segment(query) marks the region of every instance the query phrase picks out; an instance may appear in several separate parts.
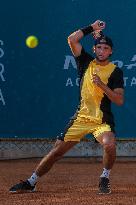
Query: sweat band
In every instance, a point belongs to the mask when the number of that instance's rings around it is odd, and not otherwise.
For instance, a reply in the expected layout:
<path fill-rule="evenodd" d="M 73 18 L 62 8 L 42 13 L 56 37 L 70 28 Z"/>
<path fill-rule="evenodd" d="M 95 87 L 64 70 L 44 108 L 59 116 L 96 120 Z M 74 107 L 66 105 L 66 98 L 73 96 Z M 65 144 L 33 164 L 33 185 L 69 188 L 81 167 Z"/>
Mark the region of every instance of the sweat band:
<path fill-rule="evenodd" d="M 92 26 L 91 25 L 84 28 L 80 29 L 83 33 L 84 35 L 85 36 L 93 32 L 94 31 Z"/>

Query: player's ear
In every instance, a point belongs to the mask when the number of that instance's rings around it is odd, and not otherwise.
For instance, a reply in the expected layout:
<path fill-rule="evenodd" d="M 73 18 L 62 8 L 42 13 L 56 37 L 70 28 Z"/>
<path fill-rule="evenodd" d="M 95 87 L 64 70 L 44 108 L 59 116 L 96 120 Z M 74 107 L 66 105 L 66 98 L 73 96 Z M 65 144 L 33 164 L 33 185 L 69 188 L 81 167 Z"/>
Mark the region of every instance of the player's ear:
<path fill-rule="evenodd" d="M 95 53 L 95 47 L 94 45 L 92 49 L 93 53 Z"/>
<path fill-rule="evenodd" d="M 111 50 L 109 57 L 112 55 L 113 51 Z"/>

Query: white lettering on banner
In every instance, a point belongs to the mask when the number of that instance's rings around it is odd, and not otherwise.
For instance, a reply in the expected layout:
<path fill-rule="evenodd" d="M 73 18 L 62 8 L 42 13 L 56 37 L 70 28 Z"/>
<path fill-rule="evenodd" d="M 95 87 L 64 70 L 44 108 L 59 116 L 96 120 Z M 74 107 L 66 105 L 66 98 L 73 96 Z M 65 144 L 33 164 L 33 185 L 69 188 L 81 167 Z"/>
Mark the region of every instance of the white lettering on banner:
<path fill-rule="evenodd" d="M 0 88 L 0 101 L 1 101 L 3 105 L 5 105 L 5 101 L 1 90 Z"/>
<path fill-rule="evenodd" d="M 4 55 L 4 53 L 3 49 L 0 48 L 0 57 L 1 59 Z"/>
<path fill-rule="evenodd" d="M 111 62 L 115 64 L 120 68 L 122 68 L 122 67 L 126 68 L 129 72 L 136 68 L 136 55 L 135 53 L 130 61 L 133 63 L 128 64 L 124 64 L 124 62 L 120 60 L 115 60 Z M 75 60 L 73 56 L 67 55 L 66 54 L 65 59 L 64 65 L 63 69 L 66 70 L 70 69 L 72 64 L 72 67 L 75 69 L 77 69 L 76 61 Z M 125 76 L 124 79 L 124 84 L 125 88 L 127 86 L 133 87 L 136 86 L 136 77 L 134 76 L 130 76 L 132 77 Z M 72 78 L 69 76 L 66 81 L 66 82 L 65 86 L 68 87 L 79 86 L 79 78 L 75 78 L 72 82 Z"/>
<path fill-rule="evenodd" d="M 77 69 L 77 66 L 75 60 L 73 56 L 66 55 L 65 57 L 67 58 L 65 58 L 64 69 L 69 69 L 70 65 L 70 62 L 74 68 Z"/>
<path fill-rule="evenodd" d="M 131 86 L 136 85 L 136 78 L 134 76 L 131 81 Z"/>
<path fill-rule="evenodd" d="M 120 68 L 124 67 L 123 66 L 123 62 L 118 60 L 111 61 L 113 62 L 111 63 L 115 64 Z"/>
<path fill-rule="evenodd" d="M 66 82 L 66 88 L 68 86 L 73 87 L 74 85 L 74 84 L 71 78 L 68 78 Z M 79 82 L 80 78 L 76 78 L 75 81 L 75 85 L 78 86 L 79 86 Z"/>
<path fill-rule="evenodd" d="M 79 86 L 79 84 L 80 78 L 76 78 L 76 85 Z"/>
<path fill-rule="evenodd" d="M 72 87 L 73 86 L 72 79 L 70 78 L 68 78 L 66 84 L 66 86 L 71 86 Z"/>
<path fill-rule="evenodd" d="M 124 86 L 126 87 L 127 82 L 128 78 L 129 77 L 124 77 Z"/>
<path fill-rule="evenodd" d="M 131 63 L 133 64 L 125 65 L 124 66 L 128 69 L 133 69 L 131 68 L 136 67 L 136 63 Z M 134 55 L 133 56 L 131 60 L 133 62 L 135 62 L 136 60 L 136 54 Z"/>
<path fill-rule="evenodd" d="M 0 73 L 0 77 L 2 81 L 5 81 L 5 79 L 3 75 L 4 71 L 4 66 L 1 62 L 0 64 L 0 69 L 1 67 Z"/>
<path fill-rule="evenodd" d="M 131 68 L 136 67 L 136 62 L 135 64 L 123 65 L 128 69 L 133 69 Z"/>
<path fill-rule="evenodd" d="M 5 82 L 6 81 L 3 75 L 4 71 L 5 73 L 4 66 L 1 62 L 0 64 L 0 78 L 2 82 Z M 5 102 L 4 97 L 2 93 L 2 91 L 0 88 L 0 101 L 4 107 L 6 103 Z M 0 49 L 0 57 L 1 59 L 4 55 L 4 51 L 1 47 Z M 3 46 L 4 44 L 4 43 L 1 39 L 0 41 L 0 46 Z"/>

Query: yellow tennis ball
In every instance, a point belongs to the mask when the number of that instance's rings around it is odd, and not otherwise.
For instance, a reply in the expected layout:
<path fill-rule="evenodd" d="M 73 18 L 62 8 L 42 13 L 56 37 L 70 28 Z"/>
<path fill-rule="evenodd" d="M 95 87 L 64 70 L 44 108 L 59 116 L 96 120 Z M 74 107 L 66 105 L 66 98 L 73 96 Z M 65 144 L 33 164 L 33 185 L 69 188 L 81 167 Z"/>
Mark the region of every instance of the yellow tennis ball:
<path fill-rule="evenodd" d="M 26 41 L 26 45 L 30 48 L 34 48 L 37 47 L 38 43 L 38 38 L 35 36 L 31 36 L 27 37 Z"/>

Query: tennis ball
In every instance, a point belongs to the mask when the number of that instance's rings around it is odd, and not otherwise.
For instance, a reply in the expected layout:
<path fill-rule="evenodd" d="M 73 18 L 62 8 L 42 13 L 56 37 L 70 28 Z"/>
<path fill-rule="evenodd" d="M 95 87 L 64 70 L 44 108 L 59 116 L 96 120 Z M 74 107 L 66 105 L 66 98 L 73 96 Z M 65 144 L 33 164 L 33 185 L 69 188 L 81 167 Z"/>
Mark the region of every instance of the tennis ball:
<path fill-rule="evenodd" d="M 28 37 L 27 37 L 26 41 L 26 45 L 30 48 L 34 48 L 38 46 L 38 38 L 35 36 L 30 36 Z"/>

